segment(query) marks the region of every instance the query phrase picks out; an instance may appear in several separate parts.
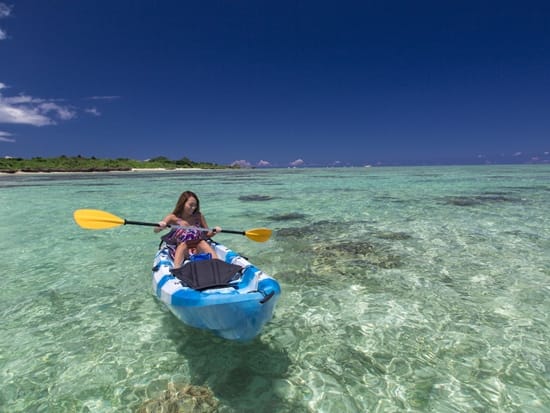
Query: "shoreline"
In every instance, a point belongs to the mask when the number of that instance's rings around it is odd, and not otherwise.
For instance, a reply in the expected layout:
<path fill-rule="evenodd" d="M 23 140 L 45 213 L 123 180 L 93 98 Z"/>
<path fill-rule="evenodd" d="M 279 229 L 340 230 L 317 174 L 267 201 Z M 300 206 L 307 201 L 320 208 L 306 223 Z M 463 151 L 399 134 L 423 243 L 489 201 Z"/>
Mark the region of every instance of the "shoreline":
<path fill-rule="evenodd" d="M 216 170 L 236 170 L 233 168 L 209 168 L 187 167 L 185 168 L 128 168 L 112 169 L 90 168 L 75 170 L 17 170 L 13 171 L 5 170 L 0 170 L 0 177 L 11 176 L 38 175 L 62 175 L 77 174 L 128 173 L 157 172 L 161 173 L 166 172 L 184 172 L 188 171 L 192 172 Z M 484 167 L 491 166 L 495 167 L 512 166 L 548 166 L 550 163 L 542 162 L 544 163 L 520 163 L 514 164 L 510 163 L 496 164 L 466 164 L 462 165 L 458 164 L 440 165 L 375 165 L 353 166 L 344 166 L 336 167 L 332 166 L 318 167 L 302 167 L 298 168 L 294 167 L 278 168 L 243 168 L 246 170 L 263 169 L 261 170 L 274 169 L 286 170 L 299 169 L 335 169 L 360 168 L 369 170 L 374 168 L 378 169 L 383 168 L 411 168 L 468 167 Z"/>
<path fill-rule="evenodd" d="M 83 174 L 106 173 L 111 173 L 154 172 L 170 172 L 193 171 L 204 171 L 209 170 L 204 168 L 197 168 L 191 167 L 193 168 L 140 168 L 118 169 L 111 169 L 103 170 L 99 169 L 95 170 L 80 170 L 66 171 L 54 170 L 56 171 L 47 170 L 27 171 L 23 170 L 11 171 L 0 171 L 0 176 L 21 175 L 41 175 L 64 174 Z"/>

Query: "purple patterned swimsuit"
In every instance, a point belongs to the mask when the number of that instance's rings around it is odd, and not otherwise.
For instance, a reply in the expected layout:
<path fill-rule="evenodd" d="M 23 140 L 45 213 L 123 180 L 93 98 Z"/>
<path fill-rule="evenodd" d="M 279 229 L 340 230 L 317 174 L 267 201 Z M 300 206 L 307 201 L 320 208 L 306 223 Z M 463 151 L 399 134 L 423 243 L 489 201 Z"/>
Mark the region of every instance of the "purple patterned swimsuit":
<path fill-rule="evenodd" d="M 179 243 L 190 241 L 200 240 L 202 235 L 202 231 L 192 228 L 186 228 L 178 227 L 173 230 L 172 238 L 176 240 L 178 244 Z"/>
<path fill-rule="evenodd" d="M 179 244 L 184 242 L 191 247 L 195 247 L 202 238 L 203 231 L 199 230 L 198 227 L 199 223 L 197 222 L 195 225 L 198 229 L 186 227 L 176 227 L 167 234 L 162 237 L 162 240 L 165 242 L 169 249 L 172 257 L 173 258 L 177 247 Z M 178 225 L 182 225 L 180 221 L 178 221 Z"/>

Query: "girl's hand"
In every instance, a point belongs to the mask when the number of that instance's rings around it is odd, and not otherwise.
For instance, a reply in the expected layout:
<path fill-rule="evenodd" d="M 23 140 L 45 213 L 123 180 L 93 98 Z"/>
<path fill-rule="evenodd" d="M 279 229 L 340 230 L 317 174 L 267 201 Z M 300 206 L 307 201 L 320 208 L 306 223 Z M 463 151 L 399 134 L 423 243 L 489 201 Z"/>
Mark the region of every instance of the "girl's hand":
<path fill-rule="evenodd" d="M 158 226 L 153 229 L 155 233 L 157 233 L 161 231 L 167 227 L 167 226 L 166 222 L 162 221 L 161 220 L 158 224 Z"/>
<path fill-rule="evenodd" d="M 222 228 L 218 226 L 217 226 L 213 228 L 210 233 L 210 237 L 211 237 L 220 232 L 222 232 Z"/>

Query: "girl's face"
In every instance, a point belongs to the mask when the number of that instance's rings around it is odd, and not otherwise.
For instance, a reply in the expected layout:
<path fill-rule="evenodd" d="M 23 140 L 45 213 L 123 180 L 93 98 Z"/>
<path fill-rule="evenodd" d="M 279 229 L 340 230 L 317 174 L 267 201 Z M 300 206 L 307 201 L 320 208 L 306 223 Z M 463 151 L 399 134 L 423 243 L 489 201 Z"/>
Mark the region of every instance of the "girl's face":
<path fill-rule="evenodd" d="M 190 197 L 186 202 L 184 206 L 184 211 L 186 215 L 193 215 L 195 212 L 197 208 L 197 201 L 194 197 Z"/>

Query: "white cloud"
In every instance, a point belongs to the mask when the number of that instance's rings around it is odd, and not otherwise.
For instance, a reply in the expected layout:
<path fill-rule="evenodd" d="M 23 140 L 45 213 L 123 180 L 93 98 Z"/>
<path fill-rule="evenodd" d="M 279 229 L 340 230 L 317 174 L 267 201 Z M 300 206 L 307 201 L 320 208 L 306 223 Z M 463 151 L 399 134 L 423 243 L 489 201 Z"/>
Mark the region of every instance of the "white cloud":
<path fill-rule="evenodd" d="M 85 109 L 85 112 L 95 116 L 99 116 L 102 114 L 96 109 L 98 108 L 93 107 L 91 108 L 89 108 Z"/>
<path fill-rule="evenodd" d="M 49 118 L 39 113 L 34 109 L 26 107 L 17 107 L 7 104 L 0 99 L 0 123 L 28 124 L 36 126 L 42 126 L 54 123 Z"/>
<path fill-rule="evenodd" d="M 297 159 L 295 160 L 288 165 L 295 167 L 298 166 L 302 166 L 304 163 L 305 162 L 301 159 Z"/>
<path fill-rule="evenodd" d="M 40 98 L 31 96 L 26 94 L 22 94 L 11 96 L 6 96 L 6 91 L 11 87 L 0 81 L 0 124 L 18 124 L 35 126 L 40 127 L 42 126 L 53 125 L 76 118 L 78 110 L 94 116 L 101 116 L 101 112 L 95 106 L 84 109 L 75 107 L 67 103 L 62 99 Z M 108 100 L 117 99 L 118 96 L 97 96 L 94 98 Z M 10 141 L 14 141 L 7 137 L 6 132 L 0 136 L 3 142 Z"/>
<path fill-rule="evenodd" d="M 70 106 L 57 104 L 53 99 L 48 100 L 24 95 L 20 95 L 12 97 L 5 97 L 0 93 L 0 123 L 25 124 L 36 126 L 43 126 L 56 124 L 57 120 L 68 120 L 76 117 L 76 113 Z M 0 90 L 6 88 L 6 84 L 0 83 Z"/>
<path fill-rule="evenodd" d="M 76 116 L 76 112 L 65 106 L 65 107 L 52 102 L 48 102 L 42 103 L 38 106 L 40 112 L 44 113 L 44 114 L 53 112 L 55 116 L 62 120 L 68 120 L 73 118 Z"/>
<path fill-rule="evenodd" d="M 110 96 L 92 96 L 85 99 L 92 100 L 115 100 L 120 98 L 120 96 L 112 95 Z"/>
<path fill-rule="evenodd" d="M 11 7 L 6 4 L 2 2 L 0 2 L 0 18 L 2 18 L 10 16 L 12 7 Z"/>
<path fill-rule="evenodd" d="M 266 167 L 271 166 L 271 163 L 269 161 L 261 160 L 257 163 L 257 166 L 262 167 Z"/>
<path fill-rule="evenodd" d="M 9 87 L 5 84 L 0 82 L 0 124 L 23 124 L 35 126 L 55 125 L 59 121 L 64 121 L 72 119 L 76 117 L 76 109 L 70 105 L 59 103 L 63 100 L 37 98 L 22 94 L 15 96 L 6 96 L 2 94 L 3 90 Z M 5 3 L 0 1 L 0 19 L 11 16 L 13 7 Z M 120 96 L 93 96 L 88 99 L 101 100 L 109 100 L 118 99 Z M 84 110 L 89 113 L 99 117 L 100 113 L 95 107 Z M 8 132 L 1 132 L 0 139 L 3 141 L 15 141 L 6 137 Z M 8 37 L 6 31 L 0 28 L 0 41 Z"/>
<path fill-rule="evenodd" d="M 247 168 L 251 167 L 251 165 L 248 161 L 244 160 L 234 160 L 236 161 L 232 162 L 230 166 L 238 166 L 242 168 Z"/>
<path fill-rule="evenodd" d="M 3 18 L 8 17 L 10 16 L 12 7 L 11 7 L 6 4 L 2 2 L 0 2 L 0 19 Z M 5 40 L 8 36 L 7 37 L 7 32 L 1 28 L 0 29 L 0 40 Z"/>
<path fill-rule="evenodd" d="M 16 141 L 14 140 L 16 139 L 8 138 L 13 135 L 9 133 L 4 131 L 0 131 L 0 142 L 8 142 L 12 143 Z"/>

